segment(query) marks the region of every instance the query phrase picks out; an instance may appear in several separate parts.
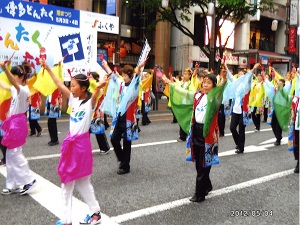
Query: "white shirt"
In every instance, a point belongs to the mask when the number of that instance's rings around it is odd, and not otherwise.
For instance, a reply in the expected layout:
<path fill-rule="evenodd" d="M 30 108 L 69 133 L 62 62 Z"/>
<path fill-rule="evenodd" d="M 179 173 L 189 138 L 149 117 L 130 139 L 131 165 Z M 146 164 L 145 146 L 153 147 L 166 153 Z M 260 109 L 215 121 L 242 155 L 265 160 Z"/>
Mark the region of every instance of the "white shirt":
<path fill-rule="evenodd" d="M 206 112 L 207 104 L 207 96 L 205 93 L 204 95 L 200 93 L 197 93 L 195 97 L 197 99 L 203 95 L 203 96 L 198 104 L 195 109 L 195 120 L 198 124 L 199 123 L 203 124 L 204 122 Z"/>
<path fill-rule="evenodd" d="M 25 86 L 19 85 L 20 89 L 19 93 L 18 93 L 16 88 L 13 85 L 11 88 L 12 99 L 10 107 L 8 116 L 11 116 L 17 114 L 24 113 L 27 111 L 29 104 L 29 98 L 30 92 L 28 87 L 26 84 Z"/>
<path fill-rule="evenodd" d="M 188 89 L 187 88 L 190 82 L 188 81 L 184 82 L 182 82 L 182 86 L 184 89 Z"/>
<path fill-rule="evenodd" d="M 69 104 L 71 108 L 70 119 L 70 132 L 71 136 L 73 136 L 77 134 L 82 134 L 88 132 L 90 127 L 92 117 L 94 110 L 91 104 L 91 99 L 90 99 L 86 102 L 84 104 L 80 104 L 85 100 L 79 100 L 79 97 L 75 98 L 74 97 L 72 93 L 70 93 Z"/>
<path fill-rule="evenodd" d="M 242 114 L 242 112 L 241 99 L 240 98 L 236 98 L 234 104 L 233 109 L 233 113 L 240 114 Z"/>

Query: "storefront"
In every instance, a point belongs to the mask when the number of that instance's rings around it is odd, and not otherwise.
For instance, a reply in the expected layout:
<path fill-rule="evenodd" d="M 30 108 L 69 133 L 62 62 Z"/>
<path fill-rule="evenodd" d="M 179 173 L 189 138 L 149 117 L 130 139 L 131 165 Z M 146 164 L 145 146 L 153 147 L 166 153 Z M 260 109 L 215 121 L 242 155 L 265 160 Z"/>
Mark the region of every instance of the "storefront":
<path fill-rule="evenodd" d="M 252 68 L 255 63 L 260 62 L 266 69 L 268 65 L 269 65 L 273 67 L 281 74 L 285 76 L 286 72 L 291 68 L 291 57 L 285 55 L 272 52 L 261 51 L 256 49 L 249 49 L 251 50 L 241 51 L 236 51 L 232 54 L 239 57 L 239 62 L 243 61 L 244 62 L 239 64 L 239 68 Z"/>

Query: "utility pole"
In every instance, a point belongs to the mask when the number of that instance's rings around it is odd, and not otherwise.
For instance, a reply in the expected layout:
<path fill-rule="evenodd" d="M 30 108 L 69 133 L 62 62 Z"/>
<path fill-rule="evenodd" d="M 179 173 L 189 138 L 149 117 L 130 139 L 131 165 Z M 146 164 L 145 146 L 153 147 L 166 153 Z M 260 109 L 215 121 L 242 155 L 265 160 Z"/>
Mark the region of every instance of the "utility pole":
<path fill-rule="evenodd" d="M 214 0 L 212 0 L 209 7 L 214 7 L 212 8 L 213 12 L 211 15 L 211 29 L 210 42 L 209 51 L 210 49 L 209 64 L 209 70 L 215 70 L 215 7 L 216 1 Z"/>
<path fill-rule="evenodd" d="M 116 16 L 120 17 L 119 18 L 119 29 L 116 46 L 115 47 L 114 60 L 114 64 L 119 70 L 120 64 L 120 51 L 121 35 L 121 15 L 122 5 L 122 1 L 118 0 L 116 2 Z"/>

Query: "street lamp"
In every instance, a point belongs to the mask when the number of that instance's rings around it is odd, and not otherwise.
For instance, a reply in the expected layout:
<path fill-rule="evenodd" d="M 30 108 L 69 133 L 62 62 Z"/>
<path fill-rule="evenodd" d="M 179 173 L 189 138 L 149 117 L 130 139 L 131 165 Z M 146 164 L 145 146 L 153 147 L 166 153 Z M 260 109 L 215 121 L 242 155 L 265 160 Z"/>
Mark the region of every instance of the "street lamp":
<path fill-rule="evenodd" d="M 115 49 L 115 51 L 113 59 L 114 59 L 113 62 L 114 65 L 117 66 L 117 69 L 120 65 L 120 51 L 121 35 L 121 17 L 122 3 L 121 1 L 117 1 L 116 8 L 116 16 L 119 17 L 119 31 L 117 39 L 117 43 Z"/>
<path fill-rule="evenodd" d="M 214 71 L 215 57 L 215 23 L 215 0 L 211 0 L 213 1 L 208 4 L 208 10 L 207 15 L 212 17 L 211 24 L 211 29 L 210 42 L 209 51 L 210 49 L 209 66 L 209 70 L 213 69 Z"/>
<path fill-rule="evenodd" d="M 272 22 L 271 29 L 272 31 L 276 31 L 278 27 L 278 20 L 273 20 Z"/>
<path fill-rule="evenodd" d="M 208 4 L 208 8 L 207 15 L 212 16 L 214 13 L 214 4 L 215 3 L 211 2 Z"/>
<path fill-rule="evenodd" d="M 167 8 L 169 4 L 169 0 L 162 0 L 162 8 Z"/>

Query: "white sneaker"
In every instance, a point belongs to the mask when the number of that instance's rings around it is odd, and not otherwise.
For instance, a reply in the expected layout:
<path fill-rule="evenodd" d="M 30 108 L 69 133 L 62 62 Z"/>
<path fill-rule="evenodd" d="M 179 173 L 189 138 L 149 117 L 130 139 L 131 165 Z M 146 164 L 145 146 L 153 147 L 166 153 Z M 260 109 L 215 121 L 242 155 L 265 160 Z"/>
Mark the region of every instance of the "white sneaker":
<path fill-rule="evenodd" d="M 20 191 L 20 195 L 22 195 L 26 194 L 36 186 L 36 180 L 34 179 L 31 183 L 24 185 L 23 189 Z"/>
<path fill-rule="evenodd" d="M 16 193 L 20 193 L 20 189 L 18 188 L 10 189 L 4 188 L 1 192 L 2 195 L 8 195 Z"/>
<path fill-rule="evenodd" d="M 102 150 L 100 150 L 100 154 L 101 154 L 105 155 L 109 153 L 110 149 L 106 151 Z"/>

